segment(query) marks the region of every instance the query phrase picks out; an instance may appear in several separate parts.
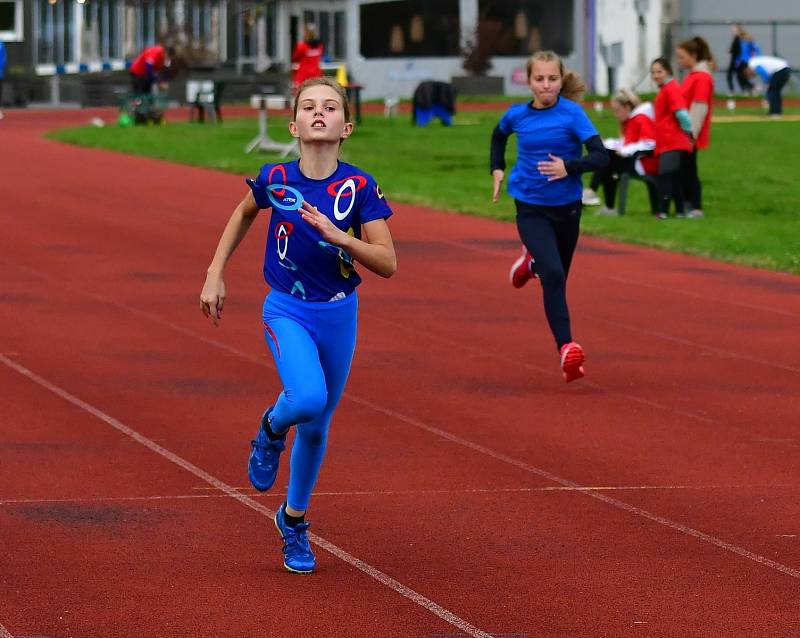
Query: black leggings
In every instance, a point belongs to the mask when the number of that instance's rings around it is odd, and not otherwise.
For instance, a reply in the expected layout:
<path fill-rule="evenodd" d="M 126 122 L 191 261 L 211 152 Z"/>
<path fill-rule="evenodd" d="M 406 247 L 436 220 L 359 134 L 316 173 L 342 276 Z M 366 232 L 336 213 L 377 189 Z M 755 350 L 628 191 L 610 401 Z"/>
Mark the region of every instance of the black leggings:
<path fill-rule="evenodd" d="M 569 313 L 566 298 L 566 281 L 579 236 L 580 220 L 582 210 L 580 201 L 564 206 L 542 206 L 515 200 L 517 215 L 516 219 L 519 235 L 524 245 L 533 256 L 535 262 L 534 269 L 541 282 L 545 313 L 558 349 L 572 341 Z"/>
<path fill-rule="evenodd" d="M 659 195 L 659 213 L 668 214 L 670 201 L 674 200 L 676 214 L 684 214 L 684 186 L 687 182 L 688 152 L 675 150 L 663 152 L 659 156 L 659 169 L 657 180 Z"/>
<path fill-rule="evenodd" d="M 699 177 L 698 162 L 698 151 L 696 148 L 686 156 L 686 164 L 684 190 L 684 198 L 689 205 L 691 210 L 702 209 L 702 185 Z"/>
<path fill-rule="evenodd" d="M 593 173 L 590 185 L 590 188 L 595 191 L 602 185 L 603 189 L 605 206 L 608 208 L 614 208 L 617 188 L 620 173 L 635 173 L 635 160 L 631 157 L 623 157 L 613 152 L 609 152 L 609 164 L 605 167 L 597 170 Z"/>

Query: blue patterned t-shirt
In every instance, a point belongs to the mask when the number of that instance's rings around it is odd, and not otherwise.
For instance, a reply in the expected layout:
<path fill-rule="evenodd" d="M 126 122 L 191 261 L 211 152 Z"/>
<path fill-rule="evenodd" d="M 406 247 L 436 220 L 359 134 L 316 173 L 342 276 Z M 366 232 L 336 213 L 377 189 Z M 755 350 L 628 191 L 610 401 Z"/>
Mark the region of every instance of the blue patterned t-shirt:
<path fill-rule="evenodd" d="M 264 277 L 272 288 L 308 301 L 328 301 L 341 298 L 352 293 L 361 280 L 355 268 L 353 259 L 346 251 L 323 240 L 317 230 L 301 219 L 298 211 L 303 201 L 309 202 L 325 215 L 340 229 L 360 239 L 362 224 L 391 217 L 392 211 L 378 185 L 370 175 L 347 163 L 339 162 L 333 175 L 321 180 L 311 179 L 302 174 L 297 161 L 264 165 L 255 181 L 248 180 L 258 207 L 272 209 L 264 259 Z"/>

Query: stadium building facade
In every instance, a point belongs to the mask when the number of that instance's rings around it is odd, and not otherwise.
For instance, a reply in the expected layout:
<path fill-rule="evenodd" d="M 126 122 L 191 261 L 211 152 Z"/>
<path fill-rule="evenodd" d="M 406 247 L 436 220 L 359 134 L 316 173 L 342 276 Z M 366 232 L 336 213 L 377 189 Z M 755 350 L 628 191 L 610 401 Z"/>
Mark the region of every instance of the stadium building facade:
<path fill-rule="evenodd" d="M 288 75 L 291 51 L 306 23 L 315 23 L 324 42 L 329 65 L 345 64 L 351 77 L 364 86 L 364 97 L 408 96 L 422 79 L 448 80 L 469 74 L 462 67 L 465 48 L 473 47 L 475 56 L 491 58 L 488 75 L 495 80 L 494 88 L 509 93 L 525 93 L 524 62 L 532 49 L 551 48 L 563 55 L 571 67 L 591 77 L 595 68 L 594 43 L 597 5 L 601 0 L 363 0 L 0 0 L 0 36 L 7 44 L 12 92 L 33 94 L 31 100 L 47 91 L 47 79 L 58 75 L 63 93 L 84 102 L 85 85 L 115 81 L 140 49 L 157 41 L 176 45 L 190 63 L 189 74 Z"/>

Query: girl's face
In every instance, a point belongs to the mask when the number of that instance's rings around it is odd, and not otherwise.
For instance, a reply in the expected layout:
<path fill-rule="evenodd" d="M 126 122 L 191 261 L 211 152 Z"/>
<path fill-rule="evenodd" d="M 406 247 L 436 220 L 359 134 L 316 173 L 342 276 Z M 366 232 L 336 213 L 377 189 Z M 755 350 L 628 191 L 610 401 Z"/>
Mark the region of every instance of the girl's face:
<path fill-rule="evenodd" d="M 676 48 L 676 59 L 680 67 L 686 69 L 690 69 L 694 67 L 697 63 L 697 58 L 684 49 L 680 48 Z"/>
<path fill-rule="evenodd" d="M 560 66 L 558 61 L 542 61 L 538 60 L 533 63 L 529 80 L 529 85 L 534 96 L 534 105 L 537 107 L 547 107 L 555 104 L 562 87 L 563 79 L 561 73 Z"/>
<path fill-rule="evenodd" d="M 664 84 L 669 77 L 669 75 L 664 67 L 661 64 L 655 63 L 651 67 L 651 78 L 656 85 L 660 87 Z"/>
<path fill-rule="evenodd" d="M 324 85 L 314 85 L 303 90 L 297 98 L 297 110 L 294 121 L 288 123 L 291 134 L 304 142 L 339 142 L 349 136 L 353 128 L 352 123 L 345 121 L 345 117 L 342 99 L 334 88 Z"/>
<path fill-rule="evenodd" d="M 621 123 L 626 121 L 629 117 L 632 109 L 629 105 L 623 104 L 617 100 L 611 100 L 611 108 L 616 119 Z"/>

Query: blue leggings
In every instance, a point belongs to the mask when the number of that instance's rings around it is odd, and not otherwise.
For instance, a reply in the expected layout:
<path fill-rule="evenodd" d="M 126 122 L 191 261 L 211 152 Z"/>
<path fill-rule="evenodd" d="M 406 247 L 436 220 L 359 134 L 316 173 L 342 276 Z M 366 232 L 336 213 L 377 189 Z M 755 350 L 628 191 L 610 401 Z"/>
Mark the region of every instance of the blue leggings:
<path fill-rule="evenodd" d="M 263 307 L 263 317 L 265 337 L 272 352 L 283 387 L 272 411 L 272 427 L 277 433 L 296 425 L 296 433 L 291 455 L 287 503 L 292 509 L 306 511 L 324 457 L 331 418 L 343 392 L 349 373 L 356 342 L 358 301 L 355 293 L 334 302 L 310 302 L 273 290 L 266 297 Z"/>

